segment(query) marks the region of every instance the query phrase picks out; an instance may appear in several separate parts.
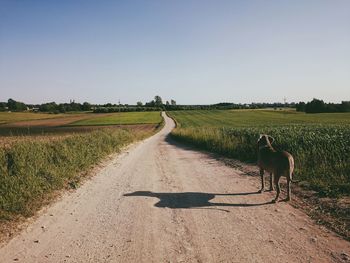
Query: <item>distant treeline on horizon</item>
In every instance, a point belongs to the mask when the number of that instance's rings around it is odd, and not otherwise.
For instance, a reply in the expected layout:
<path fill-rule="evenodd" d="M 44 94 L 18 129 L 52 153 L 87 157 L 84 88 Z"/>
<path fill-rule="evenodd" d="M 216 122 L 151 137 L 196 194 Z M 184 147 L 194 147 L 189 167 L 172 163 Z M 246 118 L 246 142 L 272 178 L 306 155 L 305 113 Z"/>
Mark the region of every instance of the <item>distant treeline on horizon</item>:
<path fill-rule="evenodd" d="M 144 104 L 138 101 L 136 105 L 120 104 L 114 104 L 110 103 L 104 104 L 91 104 L 87 102 L 82 103 L 78 103 L 73 100 L 68 103 L 62 103 L 58 104 L 54 102 L 39 104 L 28 104 L 11 99 L 6 102 L 0 102 L 0 111 L 22 112 L 25 111 L 39 112 L 56 113 L 75 112 L 80 111 L 91 111 L 95 113 L 127 112 L 148 111 L 158 111 L 165 110 L 169 111 L 178 110 L 211 110 L 215 109 L 219 110 L 238 109 L 255 109 L 272 108 L 276 109 L 285 108 L 296 108 L 297 111 L 309 113 L 320 113 L 343 112 L 350 112 L 350 101 L 343 101 L 340 103 L 325 103 L 323 100 L 315 99 L 309 102 L 289 103 L 261 103 L 239 104 L 226 102 L 208 105 L 177 105 L 176 100 L 166 101 L 165 104 L 160 96 L 155 96 L 153 100 Z"/>

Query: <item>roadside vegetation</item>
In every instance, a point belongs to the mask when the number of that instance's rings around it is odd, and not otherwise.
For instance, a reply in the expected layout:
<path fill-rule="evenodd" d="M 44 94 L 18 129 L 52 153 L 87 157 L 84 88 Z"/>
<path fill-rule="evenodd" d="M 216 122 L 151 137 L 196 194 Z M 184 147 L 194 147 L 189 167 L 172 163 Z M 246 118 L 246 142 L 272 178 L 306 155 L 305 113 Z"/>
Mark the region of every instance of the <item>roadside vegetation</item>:
<path fill-rule="evenodd" d="M 24 140 L 13 144 L 9 147 L 4 147 L 0 148 L 0 221 L 13 219 L 19 216 L 31 216 L 40 206 L 43 200 L 47 199 L 53 191 L 69 186 L 75 188 L 86 171 L 111 153 L 119 151 L 124 146 L 136 140 L 143 138 L 151 134 L 142 132 L 133 132 L 123 129 L 104 129 L 88 133 L 70 136 L 61 140 L 49 141 Z"/>
<path fill-rule="evenodd" d="M 274 147 L 286 150 L 293 154 L 296 162 L 295 179 L 304 181 L 312 189 L 317 191 L 320 196 L 328 196 L 333 197 L 343 195 L 350 195 L 350 113 L 308 114 L 291 111 L 284 112 L 280 111 L 247 110 L 239 111 L 191 111 L 171 112 L 170 115 L 178 122 L 178 128 L 173 131 L 172 136 L 177 139 L 207 150 L 215 152 L 244 161 L 256 162 L 256 140 L 262 132 L 275 137 Z"/>
<path fill-rule="evenodd" d="M 78 115 L 78 120 L 86 120 L 86 123 L 81 123 L 76 127 L 66 127 L 67 120 L 73 119 L 64 114 L 12 113 L 1 113 L 2 120 L 7 120 L 7 116 L 17 116 L 10 120 L 18 132 L 18 136 L 9 135 L 7 131 L 7 125 L 0 125 L 0 235 L 11 231 L 12 227 L 5 227 L 21 219 L 32 215 L 55 196 L 58 191 L 65 188 L 76 188 L 81 180 L 88 174 L 92 167 L 99 163 L 111 154 L 120 151 L 122 147 L 135 141 L 143 139 L 153 134 L 162 126 L 163 120 L 159 112 L 129 113 L 119 113 L 110 115 L 85 113 Z M 24 135 L 27 128 L 34 132 Z M 128 124 L 112 127 L 103 125 L 114 125 L 117 124 Z M 23 121 L 25 127 L 21 127 L 22 123 L 17 121 Z M 85 127 L 79 125 L 94 125 Z M 32 116 L 39 117 L 33 120 Z M 40 127 L 34 126 L 40 123 Z M 22 134 L 20 128 L 24 129 Z M 80 119 L 80 115 L 85 116 Z M 46 117 L 54 117 L 46 119 Z"/>

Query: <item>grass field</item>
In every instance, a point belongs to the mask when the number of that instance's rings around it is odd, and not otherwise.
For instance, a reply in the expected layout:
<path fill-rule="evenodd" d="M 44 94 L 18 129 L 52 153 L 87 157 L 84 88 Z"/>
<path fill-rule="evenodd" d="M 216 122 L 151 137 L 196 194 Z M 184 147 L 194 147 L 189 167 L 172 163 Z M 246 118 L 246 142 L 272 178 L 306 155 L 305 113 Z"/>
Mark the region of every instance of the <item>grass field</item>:
<path fill-rule="evenodd" d="M 350 195 L 350 113 L 314 114 L 308 114 L 292 111 L 235 110 L 231 111 L 187 111 L 169 112 L 171 116 L 175 118 L 179 125 L 171 135 L 175 138 L 202 148 L 244 161 L 256 162 L 256 142 L 260 133 L 271 134 L 276 140 L 275 147 L 289 151 L 295 156 L 296 164 L 296 169 L 295 173 L 297 180 L 303 180 L 321 195 L 327 196 Z"/>
<path fill-rule="evenodd" d="M 140 124 L 156 124 L 161 122 L 162 120 L 161 116 L 159 112 L 125 112 L 121 113 L 113 113 L 103 117 L 95 116 L 91 118 L 86 119 L 77 121 L 68 125 L 75 126 L 88 126 L 92 125 L 96 126 L 109 125 L 117 125 Z"/>

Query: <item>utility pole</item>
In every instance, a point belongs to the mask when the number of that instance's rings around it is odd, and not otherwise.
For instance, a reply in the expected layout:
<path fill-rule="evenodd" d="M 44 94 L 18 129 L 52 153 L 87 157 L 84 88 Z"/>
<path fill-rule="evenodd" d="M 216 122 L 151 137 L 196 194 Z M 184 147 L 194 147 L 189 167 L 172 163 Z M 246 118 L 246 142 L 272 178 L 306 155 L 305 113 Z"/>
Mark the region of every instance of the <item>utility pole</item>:
<path fill-rule="evenodd" d="M 285 97 L 283 98 L 284 102 L 284 108 L 283 113 L 284 111 L 284 117 L 286 114 L 286 104 L 287 98 Z"/>

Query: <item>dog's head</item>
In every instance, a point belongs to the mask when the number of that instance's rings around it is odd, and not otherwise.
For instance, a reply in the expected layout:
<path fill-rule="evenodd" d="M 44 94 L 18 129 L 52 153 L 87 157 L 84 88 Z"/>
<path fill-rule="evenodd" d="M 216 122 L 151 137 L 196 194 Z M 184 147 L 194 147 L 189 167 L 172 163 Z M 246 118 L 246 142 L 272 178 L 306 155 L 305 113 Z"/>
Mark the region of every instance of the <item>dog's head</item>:
<path fill-rule="evenodd" d="M 268 135 L 264 134 L 260 134 L 260 136 L 257 142 L 258 144 L 259 149 L 260 147 L 271 146 L 271 145 L 274 141 L 274 138 Z"/>

